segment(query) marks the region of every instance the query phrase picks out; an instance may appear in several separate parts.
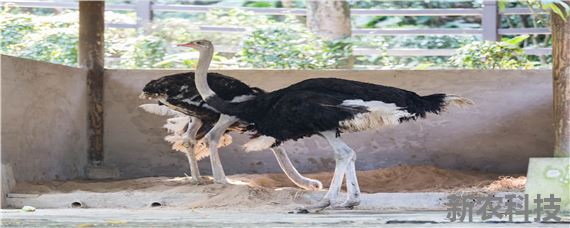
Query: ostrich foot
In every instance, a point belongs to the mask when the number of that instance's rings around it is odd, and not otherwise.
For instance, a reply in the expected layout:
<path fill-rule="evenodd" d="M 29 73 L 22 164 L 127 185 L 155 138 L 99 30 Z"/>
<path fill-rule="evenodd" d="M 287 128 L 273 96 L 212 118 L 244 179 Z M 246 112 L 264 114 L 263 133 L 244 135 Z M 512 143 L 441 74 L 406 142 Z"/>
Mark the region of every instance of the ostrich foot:
<path fill-rule="evenodd" d="M 334 209 L 341 210 L 345 209 L 350 210 L 354 209 L 354 207 L 358 206 L 360 203 L 360 199 L 354 198 L 349 198 L 344 202 L 340 204 L 333 206 Z"/>
<path fill-rule="evenodd" d="M 194 185 L 204 185 L 209 183 L 207 182 L 209 182 L 207 178 L 200 176 L 191 176 L 185 173 L 186 178 L 190 178 L 190 183 Z"/>
<path fill-rule="evenodd" d="M 329 206 L 331 205 L 331 203 L 330 199 L 325 198 L 315 204 L 297 208 L 291 213 L 300 214 L 304 214 L 322 211 L 323 210 Z"/>
<path fill-rule="evenodd" d="M 208 180 L 203 178 L 191 178 L 190 183 L 194 185 L 204 185 L 208 184 Z"/>
<path fill-rule="evenodd" d="M 322 183 L 318 180 L 312 179 L 307 178 L 302 184 L 298 184 L 298 186 L 306 190 L 313 191 L 319 191 L 323 189 L 323 187 Z"/>
<path fill-rule="evenodd" d="M 214 177 L 214 183 L 217 184 L 229 184 L 229 183 L 228 179 L 224 177 L 220 178 L 218 178 Z"/>

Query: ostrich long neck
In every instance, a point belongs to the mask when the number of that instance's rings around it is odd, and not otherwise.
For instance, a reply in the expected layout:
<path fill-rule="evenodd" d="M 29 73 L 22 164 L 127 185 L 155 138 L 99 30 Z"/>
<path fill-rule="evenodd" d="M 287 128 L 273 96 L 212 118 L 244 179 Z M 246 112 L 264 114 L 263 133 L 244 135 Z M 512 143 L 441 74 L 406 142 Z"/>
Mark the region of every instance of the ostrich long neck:
<path fill-rule="evenodd" d="M 196 75 L 195 81 L 196 87 L 200 95 L 206 103 L 220 112 L 224 114 L 234 115 L 238 114 L 240 103 L 232 103 L 228 101 L 224 100 L 215 93 L 209 86 L 207 78 L 207 72 L 213 56 L 213 49 L 209 49 L 205 51 L 200 51 L 200 54 L 197 66 L 195 75 Z"/>
<path fill-rule="evenodd" d="M 199 57 L 195 75 L 196 75 L 195 81 L 196 87 L 199 93 L 204 100 L 206 100 L 216 95 L 214 91 L 209 87 L 207 80 L 207 72 L 210 64 L 213 57 L 213 49 L 207 49 L 209 50 L 199 52 Z"/>

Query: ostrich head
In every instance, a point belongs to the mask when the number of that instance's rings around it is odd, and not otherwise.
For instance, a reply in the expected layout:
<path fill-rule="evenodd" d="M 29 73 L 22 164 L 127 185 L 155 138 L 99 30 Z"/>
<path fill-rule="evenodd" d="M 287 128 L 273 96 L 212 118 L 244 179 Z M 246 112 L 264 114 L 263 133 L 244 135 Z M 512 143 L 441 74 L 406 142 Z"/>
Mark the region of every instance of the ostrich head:
<path fill-rule="evenodd" d="M 141 95 L 140 94 L 139 98 L 144 99 L 166 99 L 175 97 L 179 96 L 183 96 L 188 95 L 184 93 L 190 93 L 188 84 L 193 84 L 194 82 L 187 75 L 181 74 L 176 75 L 168 76 L 153 80 L 146 84 Z"/>
<path fill-rule="evenodd" d="M 213 44 L 208 40 L 203 39 L 201 40 L 195 40 L 188 43 L 183 44 L 179 44 L 176 46 L 190 47 L 195 49 L 201 52 L 204 51 L 213 49 Z"/>

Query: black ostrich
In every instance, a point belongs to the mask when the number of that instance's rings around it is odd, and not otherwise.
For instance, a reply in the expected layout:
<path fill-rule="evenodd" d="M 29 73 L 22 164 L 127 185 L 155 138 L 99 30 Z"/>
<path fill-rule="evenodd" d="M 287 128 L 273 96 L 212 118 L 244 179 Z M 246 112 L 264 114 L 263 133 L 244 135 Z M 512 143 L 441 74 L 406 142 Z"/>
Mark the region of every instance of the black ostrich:
<path fill-rule="evenodd" d="M 240 102 L 231 102 L 217 94 L 209 86 L 207 71 L 213 55 L 213 46 L 211 42 L 206 40 L 197 40 L 180 46 L 191 47 L 201 52 L 196 71 L 196 87 L 207 104 L 234 120 L 245 121 L 252 124 L 256 133 L 252 140 L 245 145 L 247 150 L 259 150 L 274 147 L 288 140 L 294 140 L 313 135 L 319 135 L 325 138 L 334 150 L 336 165 L 333 178 L 329 190 L 322 200 L 316 204 L 298 209 L 303 212 L 315 209 L 321 210 L 329 206 L 352 208 L 360 203 L 360 192 L 356 177 L 355 164 L 355 153 L 340 137 L 340 133 L 354 132 L 394 125 L 407 121 L 425 117 L 427 113 L 438 114 L 446 109 L 449 104 L 462 105 L 470 105 L 472 101 L 455 95 L 437 94 L 421 96 L 413 92 L 397 88 L 361 82 L 331 78 L 310 79 L 270 93 L 259 94 L 254 98 Z M 348 197 L 341 205 L 335 205 L 345 174 L 347 187 Z M 214 129 L 219 125 L 215 124 Z"/>
<path fill-rule="evenodd" d="M 197 164 L 197 160 L 210 155 L 213 175 L 215 183 L 228 183 L 224 172 L 218 153 L 208 154 L 208 146 L 212 145 L 219 146 L 224 146 L 231 143 L 230 131 L 241 132 L 248 131 L 252 126 L 242 121 L 225 121 L 218 112 L 203 101 L 196 88 L 194 80 L 195 74 L 190 72 L 161 77 L 146 84 L 139 98 L 157 100 L 159 104 L 147 104 L 139 106 L 149 112 L 163 116 L 172 116 L 164 127 L 174 134 L 164 138 L 173 144 L 173 149 L 186 152 L 189 160 L 193 181 L 199 181 L 199 172 Z M 216 73 L 209 73 L 209 82 L 216 91 L 225 99 L 236 101 L 243 101 L 264 93 L 261 89 L 251 88 L 239 80 Z M 295 168 L 290 161 L 284 148 L 273 148 L 274 153 L 282 169 L 295 184 L 302 188 L 310 190 L 319 190 L 323 187 L 320 181 L 303 177 Z M 224 126 L 212 130 L 216 121 Z"/>

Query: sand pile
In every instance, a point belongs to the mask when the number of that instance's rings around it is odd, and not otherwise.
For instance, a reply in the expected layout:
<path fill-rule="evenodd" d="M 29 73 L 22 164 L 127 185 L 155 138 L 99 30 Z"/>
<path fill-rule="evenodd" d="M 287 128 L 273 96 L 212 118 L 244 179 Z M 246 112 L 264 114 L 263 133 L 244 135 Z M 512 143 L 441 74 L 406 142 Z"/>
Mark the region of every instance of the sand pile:
<path fill-rule="evenodd" d="M 229 176 L 231 185 L 215 184 L 207 177 L 209 183 L 202 185 L 191 184 L 189 177 L 152 177 L 124 180 L 92 181 L 63 181 L 41 182 L 18 182 L 12 192 L 37 194 L 52 193 L 70 193 L 80 196 L 90 192 L 117 194 L 127 197 L 138 194 L 150 193 L 151 195 L 158 194 L 165 199 L 177 199 L 182 200 L 185 208 L 227 208 L 248 210 L 248 208 L 263 208 L 263 210 L 282 210 L 283 206 L 292 209 L 298 206 L 313 203 L 311 199 L 303 196 L 310 191 L 297 188 L 284 174 L 246 174 Z M 362 192 L 368 193 L 387 192 L 475 192 L 479 193 L 503 191 L 523 191 L 526 180 L 525 176 L 515 177 L 508 177 L 495 174 L 467 171 L 447 170 L 429 166 L 416 166 L 402 165 L 388 168 L 357 172 Z M 333 175 L 329 172 L 322 172 L 305 175 L 311 178 L 319 179 L 327 188 Z M 181 193 L 188 194 L 181 199 Z"/>
<path fill-rule="evenodd" d="M 426 165 L 401 165 L 387 168 L 357 172 L 359 184 L 362 192 L 368 193 L 387 192 L 438 192 L 477 191 L 494 192 L 501 191 L 523 191 L 526 180 L 525 176 L 512 177 L 497 174 L 469 171 L 448 170 Z M 219 185 L 215 184 L 198 186 L 191 184 L 189 178 L 183 177 L 179 178 L 153 177 L 124 180 L 100 181 L 74 181 L 30 182 L 18 183 L 13 192 L 26 193 L 67 192 L 78 191 L 101 192 L 133 191 L 190 192 L 213 193 L 228 192 L 222 197 L 237 197 L 264 198 L 264 194 L 269 198 L 267 190 L 285 187 L 297 187 L 283 174 L 279 172 L 274 174 L 244 174 L 229 176 L 230 180 L 238 184 L 230 185 Z M 332 176 L 332 172 L 305 174 L 308 177 L 320 180 L 325 187 L 329 186 Z"/>
<path fill-rule="evenodd" d="M 196 194 L 191 196 L 192 200 L 186 203 L 184 207 L 191 208 L 221 208 L 225 207 L 248 208 L 287 204 L 291 205 L 300 189 L 293 189 L 278 191 L 268 188 L 256 186 L 251 186 L 246 183 L 236 182 L 230 185 L 214 184 L 209 180 L 210 184 L 196 185 L 191 183 L 189 177 L 169 178 L 171 177 L 150 177 L 127 180 L 99 181 L 95 182 L 91 181 L 39 182 L 34 183 L 28 182 L 18 183 L 12 192 L 17 193 L 39 194 L 52 193 L 72 193 L 81 195 L 87 192 L 108 193 L 127 193 L 127 195 L 134 192 L 141 193 L 139 192 L 159 193 L 162 197 L 167 199 L 172 196 L 176 197 L 181 193 Z"/>
<path fill-rule="evenodd" d="M 370 193 L 385 192 L 449 192 L 466 190 L 481 190 L 493 192 L 504 191 L 523 191 L 526 181 L 526 177 L 517 175 L 519 177 L 503 176 L 498 174 L 470 171 L 448 170 L 426 165 L 401 165 L 393 167 L 357 172 L 358 179 L 360 186 L 362 192 Z M 231 177 L 249 183 L 253 186 L 258 186 L 271 188 L 286 187 L 296 187 L 284 174 L 277 173 L 275 174 L 255 174 L 235 175 Z M 325 187 L 329 187 L 333 172 L 322 172 L 320 173 L 308 174 L 305 176 L 320 180 Z"/>

